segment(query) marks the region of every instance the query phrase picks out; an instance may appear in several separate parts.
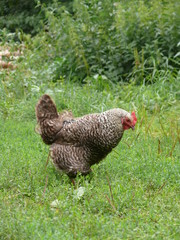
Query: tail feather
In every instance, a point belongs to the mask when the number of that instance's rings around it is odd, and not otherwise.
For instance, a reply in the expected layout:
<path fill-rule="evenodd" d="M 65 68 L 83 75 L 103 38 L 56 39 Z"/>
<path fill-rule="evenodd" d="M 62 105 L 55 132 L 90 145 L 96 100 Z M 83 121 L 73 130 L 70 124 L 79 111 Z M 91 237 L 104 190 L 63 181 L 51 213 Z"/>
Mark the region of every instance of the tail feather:
<path fill-rule="evenodd" d="M 58 114 L 57 109 L 54 102 L 53 101 L 50 97 L 50 96 L 46 94 L 42 96 L 36 106 L 36 113 L 37 121 L 40 122 L 46 119 L 51 119 L 58 118 Z"/>
<path fill-rule="evenodd" d="M 73 116 L 71 112 L 65 111 L 60 114 L 58 114 L 57 109 L 54 102 L 53 101 L 47 94 L 44 94 L 40 99 L 36 106 L 36 113 L 37 123 L 38 123 L 35 129 L 36 132 L 41 135 L 42 140 L 47 144 L 51 144 L 57 141 L 59 141 L 62 139 L 57 139 L 58 135 L 57 137 L 58 132 L 62 129 L 65 122 L 67 123 L 73 121 Z"/>

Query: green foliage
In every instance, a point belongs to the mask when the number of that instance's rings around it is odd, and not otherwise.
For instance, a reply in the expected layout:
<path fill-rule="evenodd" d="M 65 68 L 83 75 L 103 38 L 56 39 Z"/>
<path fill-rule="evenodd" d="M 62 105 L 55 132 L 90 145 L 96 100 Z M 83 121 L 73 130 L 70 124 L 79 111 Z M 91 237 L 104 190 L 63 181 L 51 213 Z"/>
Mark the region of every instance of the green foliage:
<path fill-rule="evenodd" d="M 17 29 L 20 29 L 27 33 L 30 32 L 33 34 L 37 33 L 41 26 L 40 22 L 42 19 L 42 14 L 40 14 L 40 7 L 36 9 L 37 2 L 36 0 L 30 1 L 24 1 L 20 0 L 16 1 L 7 0 L 9 1 L 0 0 L 0 6 L 1 4 L 0 13 L 0 27 L 1 29 L 6 28 L 11 32 L 16 32 Z"/>
<path fill-rule="evenodd" d="M 133 81 L 138 84 L 146 82 L 151 83 L 154 81 L 148 81 L 160 70 L 169 70 L 176 74 L 180 66 L 179 62 L 180 56 L 179 44 L 180 34 L 180 5 L 176 0 L 170 1 L 157 1 L 153 0 L 149 1 L 99 1 L 95 0 L 90 2 L 85 0 L 78 1 L 74 0 L 73 5 L 69 11 L 61 2 L 57 1 L 50 3 L 39 5 L 35 8 L 35 1 L 29 5 L 25 3 L 25 9 L 29 6 L 33 11 L 37 11 L 39 15 L 33 21 L 33 16 L 26 16 L 25 11 L 22 11 L 23 3 L 17 12 L 18 16 L 22 19 L 27 29 L 31 24 L 37 27 L 33 31 L 40 32 L 31 40 L 21 31 L 16 30 L 16 34 L 12 35 L 16 40 L 26 42 L 28 48 L 30 47 L 34 54 L 30 58 L 30 63 L 34 70 L 36 68 L 48 69 L 51 74 L 50 78 L 56 81 L 60 78 L 69 79 L 76 81 L 83 82 L 86 77 L 91 77 L 97 74 L 106 76 L 112 82 L 122 81 L 126 82 Z M 14 15 L 9 15 L 13 24 L 19 21 Z M 0 31 L 0 38 L 5 39 L 4 31 Z M 40 22 L 42 30 L 39 31 Z M 14 9 L 9 6 L 10 10 Z"/>
<path fill-rule="evenodd" d="M 45 6 L 52 2 L 49 0 L 25 0 L 27 1 L 22 0 L 18 0 L 14 1 L 10 0 L 0 0 L 0 29 L 6 28 L 7 30 L 11 32 L 15 32 L 19 30 L 21 30 L 26 33 L 34 35 L 38 33 L 43 27 L 44 16 L 44 12 L 41 9 L 40 5 L 42 4 Z M 63 5 L 64 5 L 70 8 L 70 4 L 73 0 L 67 0 L 65 1 L 63 0 L 58 1 Z"/>
<path fill-rule="evenodd" d="M 141 83 L 146 80 L 147 75 L 154 73 L 156 70 L 161 69 L 165 70 L 169 69 L 175 71 L 179 66 L 178 47 L 180 35 L 179 22 L 180 4 L 174 0 L 169 2 L 159 1 L 123 1 L 119 2 L 115 1 L 90 1 L 82 0 L 80 1 L 74 1 L 73 10 L 73 14 L 70 13 L 56 3 L 50 9 L 46 9 L 47 27 L 46 41 L 50 44 L 52 61 L 56 63 L 56 74 L 55 78 L 62 76 L 83 80 L 86 76 L 91 76 L 95 74 L 105 75 L 109 79 L 113 81 L 126 81 L 132 78 L 138 83 Z"/>

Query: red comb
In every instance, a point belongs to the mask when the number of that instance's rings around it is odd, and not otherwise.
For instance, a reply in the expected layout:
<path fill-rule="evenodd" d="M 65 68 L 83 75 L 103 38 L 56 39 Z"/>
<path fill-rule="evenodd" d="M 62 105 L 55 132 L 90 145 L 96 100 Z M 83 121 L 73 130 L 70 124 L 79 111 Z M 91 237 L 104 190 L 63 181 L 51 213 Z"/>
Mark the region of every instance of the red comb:
<path fill-rule="evenodd" d="M 131 115 L 133 119 L 133 124 L 135 125 L 137 121 L 137 118 L 134 111 L 131 113 Z"/>

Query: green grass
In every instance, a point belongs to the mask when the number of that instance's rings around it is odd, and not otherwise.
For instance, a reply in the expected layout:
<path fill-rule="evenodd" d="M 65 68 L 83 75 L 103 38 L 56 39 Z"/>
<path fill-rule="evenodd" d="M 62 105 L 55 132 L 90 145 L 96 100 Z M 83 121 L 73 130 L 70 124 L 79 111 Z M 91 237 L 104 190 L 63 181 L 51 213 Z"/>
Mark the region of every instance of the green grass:
<path fill-rule="evenodd" d="M 165 130 L 168 135 L 165 135 L 155 122 L 149 127 L 153 131 L 147 130 L 144 120 L 141 127 L 140 120 L 135 131 L 127 131 L 118 147 L 101 163 L 93 167 L 93 174 L 90 179 L 79 176 L 76 180 L 76 190 L 71 184 L 67 176 L 56 171 L 51 162 L 45 171 L 45 165 L 48 153 L 48 147 L 43 144 L 40 138 L 34 131 L 35 121 L 20 121 L 12 120 L 0 121 L 0 130 L 1 134 L 0 145 L 0 166 L 1 170 L 0 179 L 0 209 L 1 213 L 0 226 L 0 239 L 180 239 L 180 221 L 179 217 L 180 207 L 180 167 L 178 143 L 173 148 L 177 135 L 176 128 L 170 129 L 171 123 L 166 120 Z M 77 198 L 77 192 L 80 187 L 84 188 L 84 195 Z M 51 207 L 52 201 L 58 200 L 57 207 Z M 149 119 L 147 124 L 152 121 Z M 110 186 L 112 191 L 111 195 Z"/>
<path fill-rule="evenodd" d="M 62 79 L 55 82 L 51 81 L 43 83 L 40 69 L 34 73 L 34 79 L 38 76 L 39 82 L 35 83 L 26 72 L 20 68 L 12 72 L 1 72 L 3 79 L 0 83 L 1 98 L 0 103 L 0 170 L 0 239 L 119 239 L 180 239 L 180 221 L 179 217 L 180 207 L 180 167 L 179 132 L 179 75 L 174 75 L 170 72 L 159 71 L 152 77 L 156 78 L 155 83 L 150 85 L 135 85 L 133 82 L 129 84 L 114 84 L 100 76 L 95 78 L 87 78 L 83 85 Z M 138 117 L 136 131 L 126 131 L 121 142 L 115 150 L 103 161 L 99 165 L 93 166 L 93 172 L 92 176 L 85 178 L 78 176 L 76 180 L 76 190 L 72 185 L 66 175 L 58 172 L 50 162 L 45 170 L 48 153 L 48 149 L 34 130 L 36 124 L 34 107 L 40 96 L 45 92 L 50 93 L 56 102 L 59 111 L 71 108 L 76 117 L 88 113 L 99 112 L 116 107 L 120 107 L 130 111 L 135 110 Z M 28 85 L 21 84 L 23 76 L 26 81 Z M 52 202 L 58 201 L 56 206 L 52 208 Z M 83 195 L 79 197 L 80 189 L 84 191 Z"/>
<path fill-rule="evenodd" d="M 174 31 L 179 26 L 174 19 L 178 15 L 174 14 L 174 9 L 179 10 L 172 3 L 172 8 L 161 8 L 160 15 L 157 1 L 152 1 L 152 8 L 156 7 L 154 13 L 148 16 L 149 8 L 140 1 L 138 5 L 127 5 L 130 11 L 124 11 L 119 15 L 121 4 L 117 5 L 116 13 L 123 19 L 116 19 L 116 26 L 121 34 L 114 37 L 113 28 L 105 28 L 111 35 L 102 35 L 100 27 L 95 36 L 91 33 L 94 20 L 104 27 L 106 16 L 110 16 L 108 7 L 104 8 L 106 15 L 102 15 L 87 21 L 82 25 L 81 21 L 72 22 L 67 12 L 62 14 L 62 20 L 49 15 L 48 31 L 41 32 L 34 38 L 21 33 L 24 40 L 21 45 L 14 43 L 13 38 L 3 30 L 1 34 L 2 42 L 13 51 L 23 48 L 23 54 L 12 63 L 18 67 L 12 71 L 0 69 L 0 223 L 0 239 L 66 239 L 107 239 L 111 240 L 126 239 L 180 239 L 180 151 L 179 147 L 180 137 L 179 127 L 180 105 L 180 88 L 179 53 L 176 48 L 180 45 L 168 37 L 178 40 L 178 31 Z M 126 131 L 121 142 L 117 147 L 104 161 L 93 167 L 93 175 L 85 177 L 77 176 L 75 190 L 67 176 L 58 172 L 50 162 L 45 170 L 48 153 L 48 148 L 34 131 L 36 125 L 35 114 L 35 105 L 43 93 L 49 93 L 57 104 L 58 110 L 71 109 L 75 116 L 80 116 L 88 113 L 101 112 L 111 108 L 120 107 L 128 111 L 135 110 L 138 118 L 135 132 Z M 78 14 L 76 18 L 88 20 L 84 1 L 76 2 L 79 14 L 85 13 L 82 17 Z M 128 84 L 121 80 L 126 76 L 119 74 L 124 71 L 120 65 L 132 68 L 125 80 Z M 84 74 L 84 64 L 88 60 L 90 66 L 95 66 L 91 70 L 91 74 Z M 136 30 L 139 17 L 143 25 L 137 34 L 133 34 L 132 28 Z M 88 31 L 78 32 L 83 27 L 89 26 L 88 39 L 83 36 Z M 64 34 L 64 30 L 59 27 L 62 23 L 68 25 Z M 90 14 L 96 10 L 99 15 L 99 4 Z M 147 29 L 153 30 L 151 38 Z M 116 77 L 112 74 L 117 74 L 119 81 L 115 83 Z M 160 52 L 168 51 L 168 57 Z M 99 40 L 94 46 L 94 38 Z M 94 59 L 98 56 L 98 65 Z M 134 14 L 136 7 L 139 14 Z M 158 36 L 158 41 L 151 40 Z M 175 63 L 173 68 L 169 62 Z M 107 1 L 111 6 L 113 1 Z M 172 54 L 168 49 L 174 49 Z M 159 29 L 163 30 L 159 36 Z M 105 62 L 109 68 L 105 69 Z M 56 206 L 51 205 L 56 201 Z M 141 45 L 141 39 L 145 45 Z M 85 39 L 90 43 L 86 44 Z M 144 11 L 144 6 L 148 11 Z"/>

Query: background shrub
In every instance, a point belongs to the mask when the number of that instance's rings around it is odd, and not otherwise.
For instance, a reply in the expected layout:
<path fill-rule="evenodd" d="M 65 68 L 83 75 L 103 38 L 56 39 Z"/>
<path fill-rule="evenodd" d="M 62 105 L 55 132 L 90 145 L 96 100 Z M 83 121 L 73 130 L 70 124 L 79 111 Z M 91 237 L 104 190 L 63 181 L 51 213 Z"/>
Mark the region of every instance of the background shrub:
<path fill-rule="evenodd" d="M 25 0 L 27 1 L 19 0 L 14 1 L 10 0 L 0 0 L 0 29 L 6 28 L 11 32 L 15 32 L 19 29 L 26 33 L 30 33 L 33 35 L 37 34 L 43 27 L 44 16 L 44 12 L 42 11 L 41 10 L 41 4 L 45 5 L 44 6 L 48 5 L 53 1 L 47 0 Z M 70 9 L 72 0 L 59 0 L 62 6 L 69 6 L 69 11 Z"/>
<path fill-rule="evenodd" d="M 174 68 L 175 72 L 179 66 L 178 59 L 179 52 L 178 48 L 180 36 L 180 24 L 177 24 L 179 20 L 180 4 L 176 1 L 125 1 L 98 1 L 74 0 L 73 5 L 73 13 L 69 13 L 56 2 L 50 9 L 46 9 L 47 27 L 48 34 L 46 39 L 51 45 L 51 53 L 52 59 L 56 64 L 56 70 L 55 79 L 61 76 L 77 78 L 82 80 L 87 76 L 91 76 L 95 74 L 102 74 L 114 81 L 128 81 L 132 78 L 139 83 L 145 80 L 145 76 L 154 72 L 159 69 L 165 70 Z"/>

